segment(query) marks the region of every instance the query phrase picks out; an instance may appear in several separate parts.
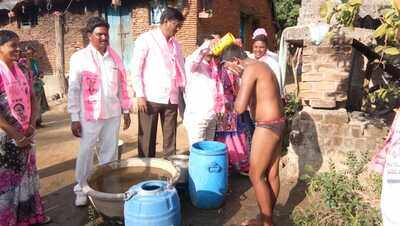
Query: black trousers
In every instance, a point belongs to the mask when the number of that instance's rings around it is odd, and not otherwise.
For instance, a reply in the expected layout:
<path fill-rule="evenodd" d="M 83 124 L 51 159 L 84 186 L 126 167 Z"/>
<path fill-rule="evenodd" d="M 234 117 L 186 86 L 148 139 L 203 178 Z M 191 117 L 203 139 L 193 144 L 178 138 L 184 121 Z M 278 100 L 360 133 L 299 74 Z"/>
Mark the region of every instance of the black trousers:
<path fill-rule="evenodd" d="M 158 119 L 160 116 L 162 129 L 163 137 L 163 152 L 165 158 L 176 153 L 176 148 L 177 119 L 177 104 L 162 104 L 150 102 L 147 102 L 147 113 L 139 112 L 138 116 L 139 120 L 138 131 L 138 147 L 139 157 L 155 157 L 156 153 L 157 127 L 158 123 Z"/>

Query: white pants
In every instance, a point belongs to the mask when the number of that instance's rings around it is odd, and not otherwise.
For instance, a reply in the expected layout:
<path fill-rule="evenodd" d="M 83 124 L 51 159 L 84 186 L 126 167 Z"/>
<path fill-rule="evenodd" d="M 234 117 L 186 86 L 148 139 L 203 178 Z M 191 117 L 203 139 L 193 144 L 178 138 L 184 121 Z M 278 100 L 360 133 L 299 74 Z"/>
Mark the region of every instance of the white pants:
<path fill-rule="evenodd" d="M 400 183 L 399 181 L 395 182 L 388 182 L 386 176 L 386 170 L 385 170 L 382 183 L 381 204 L 381 211 L 382 215 L 383 223 L 384 226 L 399 226 L 400 224 L 400 216 L 399 212 L 400 202 Z"/>
<path fill-rule="evenodd" d="M 93 167 L 93 157 L 97 144 L 99 148 L 98 151 L 99 164 L 105 164 L 112 161 L 117 160 L 118 146 L 119 131 L 120 127 L 121 119 L 119 116 L 103 120 L 89 121 L 81 120 L 82 132 L 82 136 L 80 140 L 80 149 L 77 158 L 75 172 L 77 184 L 74 188 L 75 194 L 82 194 L 82 189 L 81 185 L 84 180 L 86 180 L 89 174 Z"/>
<path fill-rule="evenodd" d="M 216 120 L 217 119 L 214 118 L 210 119 L 185 119 L 184 121 L 184 125 L 186 129 L 188 134 L 188 138 L 190 146 L 197 142 L 205 140 L 214 140 L 216 127 Z"/>

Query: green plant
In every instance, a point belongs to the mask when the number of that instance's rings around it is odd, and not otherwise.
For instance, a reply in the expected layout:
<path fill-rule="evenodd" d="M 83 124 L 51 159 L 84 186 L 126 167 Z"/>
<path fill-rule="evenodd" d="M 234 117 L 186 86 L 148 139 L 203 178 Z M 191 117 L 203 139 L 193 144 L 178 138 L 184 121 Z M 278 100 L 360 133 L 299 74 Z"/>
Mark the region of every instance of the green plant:
<path fill-rule="evenodd" d="M 339 32 L 341 28 L 346 27 L 353 27 L 356 18 L 359 12 L 360 8 L 362 4 L 362 0 L 345 0 L 340 2 L 342 3 L 337 4 L 337 1 L 332 0 L 328 0 L 320 7 L 320 15 L 325 19 L 328 24 L 331 24 L 333 20 L 334 22 L 332 25 L 333 31 L 331 32 L 335 33 Z"/>
<path fill-rule="evenodd" d="M 392 5 L 390 8 L 383 10 L 383 15 L 380 19 L 382 24 L 376 29 L 374 33 L 374 37 L 378 39 L 381 38 L 384 40 L 384 45 L 380 45 L 376 46 L 375 51 L 381 53 L 383 57 L 384 54 L 391 55 L 399 55 L 400 53 L 398 36 L 400 31 L 400 1 L 396 0 L 391 0 Z"/>
<path fill-rule="evenodd" d="M 275 0 L 275 10 L 276 18 L 281 30 L 282 30 L 287 27 L 295 26 L 297 23 L 297 19 L 299 15 L 300 5 L 297 0 Z"/>
<path fill-rule="evenodd" d="M 388 84 L 383 86 L 379 89 L 373 92 L 368 94 L 365 99 L 363 105 L 363 109 L 367 112 L 375 114 L 377 114 L 381 112 L 386 113 L 384 112 L 390 111 L 400 105 L 400 88 L 398 85 L 394 84 Z"/>
<path fill-rule="evenodd" d="M 375 225 L 379 225 L 381 221 L 379 212 L 376 206 L 371 205 L 372 201 L 376 196 L 376 192 L 380 191 L 377 187 L 381 187 L 381 183 L 374 177 L 367 177 L 368 182 L 364 184 L 361 177 L 365 172 L 366 165 L 371 156 L 368 152 L 357 154 L 349 152 L 344 163 L 346 170 L 338 170 L 333 162 L 330 162 L 329 171 L 317 174 L 314 176 L 305 176 L 304 178 L 308 183 L 309 187 L 307 193 L 308 198 L 312 201 L 313 205 L 310 205 L 305 208 L 296 208 L 291 217 L 296 225 L 349 225 L 354 226 Z"/>
<path fill-rule="evenodd" d="M 376 45 L 375 51 L 382 55 L 380 62 L 383 62 L 383 57 L 385 54 L 390 55 L 400 55 L 399 41 L 400 33 L 400 0 L 391 0 L 391 7 L 384 9 L 380 18 L 381 24 L 374 32 L 374 37 L 377 39 L 383 39 L 383 45 Z M 338 5 L 335 0 L 326 0 L 320 9 L 320 15 L 325 18 L 327 23 L 332 25 L 332 30 L 329 35 L 330 36 L 340 32 L 341 28 L 346 27 L 353 27 L 355 19 L 356 19 L 363 0 L 342 0 Z"/>
<path fill-rule="evenodd" d="M 287 153 L 287 147 L 288 149 L 290 143 L 289 138 L 291 127 L 293 117 L 302 109 L 302 105 L 300 99 L 296 97 L 295 93 L 290 93 L 285 96 L 286 105 L 285 103 L 284 112 L 287 121 L 287 125 L 285 129 L 283 134 L 282 145 L 282 153 Z"/>

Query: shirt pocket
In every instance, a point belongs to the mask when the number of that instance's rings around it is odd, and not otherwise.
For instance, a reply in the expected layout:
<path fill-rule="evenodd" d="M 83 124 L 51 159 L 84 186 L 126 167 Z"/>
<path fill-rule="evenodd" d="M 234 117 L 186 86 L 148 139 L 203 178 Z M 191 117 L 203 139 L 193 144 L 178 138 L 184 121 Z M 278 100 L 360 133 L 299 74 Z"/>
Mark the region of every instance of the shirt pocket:
<path fill-rule="evenodd" d="M 119 71 L 117 65 L 113 62 L 106 62 L 105 67 L 106 65 L 106 79 L 103 81 L 107 83 L 103 86 L 108 88 L 104 91 L 106 97 L 113 98 L 117 96 L 118 96 L 119 88 Z"/>

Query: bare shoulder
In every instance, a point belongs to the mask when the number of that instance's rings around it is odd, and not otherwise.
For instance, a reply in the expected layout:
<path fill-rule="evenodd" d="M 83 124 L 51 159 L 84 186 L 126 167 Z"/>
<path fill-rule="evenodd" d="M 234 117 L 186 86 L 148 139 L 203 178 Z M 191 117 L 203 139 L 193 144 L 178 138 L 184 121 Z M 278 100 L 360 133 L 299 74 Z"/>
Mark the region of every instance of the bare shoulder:
<path fill-rule="evenodd" d="M 246 69 L 247 73 L 252 74 L 255 76 L 262 76 L 263 78 L 267 78 L 271 76 L 272 76 L 272 71 L 269 67 L 268 65 L 263 62 L 259 61 L 255 61 L 248 65 Z"/>

